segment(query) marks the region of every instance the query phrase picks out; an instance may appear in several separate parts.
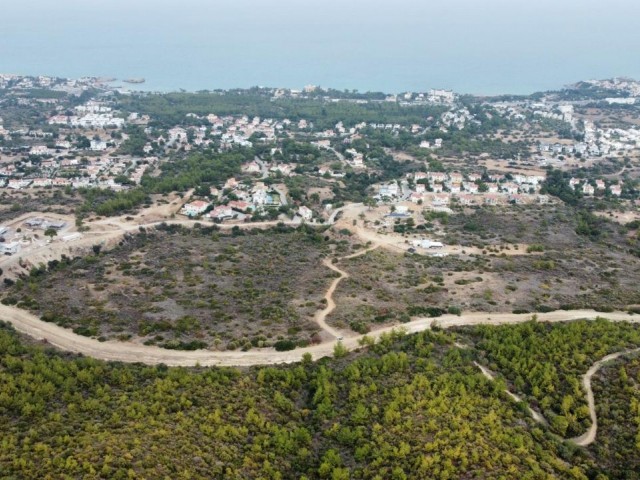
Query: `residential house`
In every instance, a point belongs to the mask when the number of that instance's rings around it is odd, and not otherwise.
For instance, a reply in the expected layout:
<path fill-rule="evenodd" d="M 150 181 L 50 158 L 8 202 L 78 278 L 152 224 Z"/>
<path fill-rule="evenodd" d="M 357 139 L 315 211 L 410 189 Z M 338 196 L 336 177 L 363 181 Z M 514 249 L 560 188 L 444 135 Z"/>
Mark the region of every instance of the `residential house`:
<path fill-rule="evenodd" d="M 480 174 L 472 173 L 470 174 L 468 174 L 467 177 L 470 182 L 475 182 L 481 180 L 481 178 L 482 178 Z"/>
<path fill-rule="evenodd" d="M 621 185 L 611 185 L 610 188 L 611 194 L 615 196 L 620 196 L 622 191 Z"/>
<path fill-rule="evenodd" d="M 227 206 L 218 206 L 209 212 L 208 216 L 213 220 L 217 220 L 221 221 L 232 218 L 235 214 L 231 207 Z"/>
<path fill-rule="evenodd" d="M 478 193 L 478 185 L 474 183 L 470 182 L 463 182 L 463 187 L 465 191 L 472 193 Z"/>
<path fill-rule="evenodd" d="M 188 216 L 195 216 L 203 214 L 210 205 L 208 202 L 201 200 L 198 200 L 185 204 L 182 209 L 182 213 Z"/>
<path fill-rule="evenodd" d="M 8 182 L 7 187 L 13 189 L 20 189 L 28 187 L 32 182 L 32 180 L 28 179 L 10 179 Z"/>
<path fill-rule="evenodd" d="M 514 195 L 518 193 L 518 185 L 513 183 L 506 183 L 501 186 L 501 187 L 503 191 L 510 195 Z"/>
<path fill-rule="evenodd" d="M 467 194 L 462 194 L 458 196 L 458 197 L 460 204 L 464 206 L 468 206 L 474 204 L 475 202 L 475 198 L 473 195 Z"/>
<path fill-rule="evenodd" d="M 417 204 L 421 202 L 421 201 L 424 202 L 426 195 L 423 193 L 419 193 L 415 192 L 410 195 L 409 200 L 413 203 Z"/>
<path fill-rule="evenodd" d="M 279 173 L 283 175 L 284 176 L 290 176 L 292 175 L 295 168 L 295 165 L 287 164 L 279 164 L 270 168 L 270 171 L 275 173 Z"/>
<path fill-rule="evenodd" d="M 251 208 L 253 206 L 248 203 L 249 202 L 243 201 L 229 201 L 228 206 L 234 210 L 241 211 L 239 212 L 244 212 Z"/>
<path fill-rule="evenodd" d="M 429 182 L 434 183 L 442 183 L 447 180 L 447 176 L 446 173 L 442 172 L 429 172 L 428 175 L 427 173 Z"/>
<path fill-rule="evenodd" d="M 595 188 L 591 185 L 589 183 L 585 183 L 582 187 L 582 193 L 585 195 L 594 195 L 595 191 Z"/>
<path fill-rule="evenodd" d="M 261 169 L 260 165 L 257 162 L 253 161 L 248 163 L 243 164 L 242 169 L 243 172 L 248 173 L 260 173 Z"/>
<path fill-rule="evenodd" d="M 37 146 L 32 146 L 29 152 L 30 155 L 46 155 L 50 153 L 50 151 L 46 146 L 41 145 Z"/>
<path fill-rule="evenodd" d="M 63 187 L 68 186 L 72 184 L 71 180 L 67 178 L 57 177 L 52 179 L 52 185 L 56 187 Z"/>
<path fill-rule="evenodd" d="M 446 193 L 441 193 L 443 194 L 433 194 L 431 202 L 432 206 L 448 206 L 450 202 L 450 195 Z"/>
<path fill-rule="evenodd" d="M 103 141 L 99 140 L 91 140 L 90 145 L 90 150 L 95 151 L 103 151 L 107 149 L 107 143 Z"/>
<path fill-rule="evenodd" d="M 463 175 L 459 173 L 454 172 L 454 173 L 449 174 L 449 179 L 450 183 L 455 183 L 459 184 L 462 183 L 463 179 Z"/>
<path fill-rule="evenodd" d="M 379 187 L 378 194 L 379 198 L 388 197 L 394 197 L 398 196 L 399 192 L 399 187 L 396 182 L 390 182 L 389 184 L 383 185 Z"/>
<path fill-rule="evenodd" d="M 447 186 L 450 192 L 453 193 L 460 193 L 461 191 L 461 184 L 459 183 L 448 183 Z"/>
<path fill-rule="evenodd" d="M 48 178 L 37 178 L 33 179 L 32 187 L 38 187 L 42 188 L 43 187 L 47 187 L 52 185 L 52 180 Z"/>
<path fill-rule="evenodd" d="M 231 177 L 225 183 L 223 188 L 226 189 L 233 190 L 237 188 L 239 184 L 237 180 L 233 177 Z"/>
<path fill-rule="evenodd" d="M 79 159 L 75 158 L 70 158 L 72 159 L 65 159 L 60 162 L 60 166 L 64 168 L 65 167 L 69 167 L 78 166 L 80 163 Z"/>

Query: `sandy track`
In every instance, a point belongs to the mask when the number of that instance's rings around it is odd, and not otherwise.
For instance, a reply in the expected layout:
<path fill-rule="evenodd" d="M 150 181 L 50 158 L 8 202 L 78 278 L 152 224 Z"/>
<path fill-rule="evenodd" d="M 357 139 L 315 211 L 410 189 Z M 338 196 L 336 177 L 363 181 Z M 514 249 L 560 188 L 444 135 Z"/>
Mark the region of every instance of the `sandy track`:
<path fill-rule="evenodd" d="M 131 342 L 103 342 L 76 334 L 55 324 L 45 322 L 28 312 L 15 307 L 0 304 L 0 318 L 12 324 L 18 331 L 48 343 L 62 350 L 81 354 L 103 360 L 154 365 L 161 364 L 172 366 L 234 366 L 245 367 L 257 365 L 291 363 L 299 361 L 304 353 L 309 353 L 316 359 L 331 355 L 338 341 L 334 340 L 310 347 L 280 353 L 272 349 L 262 349 L 245 352 L 200 350 L 196 351 L 168 350 L 153 346 L 146 346 Z M 376 338 L 395 329 L 400 328 L 408 333 L 414 333 L 429 329 L 435 324 L 442 328 L 487 324 L 495 325 L 520 323 L 530 320 L 531 316 L 527 314 L 471 312 L 459 316 L 447 315 L 437 318 L 416 318 L 400 327 L 384 327 L 370 332 L 367 336 Z M 640 349 L 633 349 L 608 355 L 594 364 L 583 377 L 583 386 L 586 392 L 592 425 L 583 435 L 569 440 L 580 446 L 587 446 L 595 440 L 597 432 L 597 419 L 591 381 L 594 374 L 607 362 L 629 353 L 640 351 Z M 141 226 L 148 228 L 163 223 L 193 225 L 198 221 L 188 220 L 168 220 L 152 222 L 142 225 L 133 224 L 117 219 L 106 219 L 92 224 L 113 229 L 89 232 L 90 239 L 84 239 L 83 243 L 92 244 L 100 237 L 112 238 L 137 229 Z M 341 332 L 326 324 L 326 318 L 336 307 L 333 295 L 339 283 L 350 275 L 334 265 L 328 257 L 323 264 L 340 275 L 330 285 L 325 295 L 327 306 L 316 314 L 315 320 L 321 328 L 335 339 L 341 338 Z M 602 315 L 594 310 L 573 310 L 537 314 L 537 321 L 556 322 L 595 318 Z M 381 246 L 388 248 L 399 248 L 394 242 L 363 230 L 356 229 L 361 239 L 374 242 L 374 246 L 339 259 L 344 260 L 362 255 Z M 609 320 L 639 322 L 640 317 L 624 312 L 612 312 L 604 315 Z M 355 335 L 339 341 L 349 350 L 356 349 L 364 335 Z M 276 225 L 279 221 L 239 224 L 240 228 L 264 228 Z M 546 418 L 529 407 L 532 418 L 542 424 L 546 424 Z M 485 367 L 475 364 L 487 378 L 493 380 L 493 375 Z M 507 394 L 516 401 L 523 401 L 520 397 L 507 390 Z M 13 221 L 17 222 L 35 214 L 31 213 Z M 235 225 L 225 224 L 221 228 L 231 228 Z M 331 220 L 335 222 L 335 214 Z"/>

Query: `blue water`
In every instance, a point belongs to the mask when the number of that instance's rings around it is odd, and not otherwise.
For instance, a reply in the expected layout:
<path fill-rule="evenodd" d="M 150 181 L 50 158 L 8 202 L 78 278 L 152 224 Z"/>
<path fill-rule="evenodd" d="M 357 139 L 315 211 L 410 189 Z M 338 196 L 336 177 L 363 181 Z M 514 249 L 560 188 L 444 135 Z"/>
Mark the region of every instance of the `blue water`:
<path fill-rule="evenodd" d="M 438 0 L 396 0 L 392 1 L 336 0 L 313 2 L 306 0 L 17 0 L 0 4 L 0 73 L 45 74 L 72 77 L 86 76 L 143 77 L 148 80 L 141 88 L 154 90 L 203 89 L 261 86 L 301 87 L 309 83 L 340 88 L 394 92 L 424 90 L 435 87 L 476 94 L 527 93 L 559 87 L 583 79 L 628 76 L 640 79 L 640 0 Z"/>

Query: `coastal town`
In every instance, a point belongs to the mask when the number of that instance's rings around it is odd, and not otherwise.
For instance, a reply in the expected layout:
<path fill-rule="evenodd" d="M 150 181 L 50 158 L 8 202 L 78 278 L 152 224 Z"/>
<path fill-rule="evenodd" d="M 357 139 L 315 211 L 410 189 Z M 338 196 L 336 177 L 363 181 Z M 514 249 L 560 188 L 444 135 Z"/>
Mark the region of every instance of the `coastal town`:
<path fill-rule="evenodd" d="M 420 120 L 381 123 L 340 119 L 331 125 L 319 124 L 317 119 L 296 117 L 265 118 L 255 115 L 187 112 L 174 123 L 160 122 L 151 113 L 123 108 L 127 99 L 137 94 L 94 78 L 72 80 L 49 77 L 23 77 L 0 74 L 0 104 L 12 112 L 33 109 L 39 112 L 38 121 L 21 121 L 16 114 L 0 119 L 0 190 L 6 198 L 60 189 L 66 192 L 98 190 L 125 192 L 143 188 L 146 180 L 158 177 L 167 165 L 200 152 L 226 153 L 250 152 L 236 173 L 217 183 L 195 185 L 186 194 L 177 214 L 218 223 L 239 223 L 264 220 L 282 220 L 320 224 L 330 221 L 345 203 L 336 192 L 348 188 L 346 179 L 387 177 L 379 183 L 371 180 L 361 201 L 378 208 L 397 223 L 410 216 L 408 212 L 430 211 L 452 213 L 460 209 L 521 205 L 545 205 L 556 201 L 545 186 L 548 168 L 574 172 L 567 180 L 568 187 L 580 197 L 615 201 L 637 212 L 638 186 L 599 167 L 613 163 L 620 172 L 631 172 L 640 158 L 640 122 L 596 122 L 589 114 L 599 106 L 634 105 L 637 83 L 627 81 L 587 84 L 621 96 L 594 101 L 545 99 L 484 100 L 470 107 L 453 91 L 432 89 L 427 92 L 348 98 L 312 85 L 300 90 L 270 89 L 260 92 L 270 104 L 291 101 L 363 107 L 376 104 L 404 109 L 425 108 L 434 114 Z M 457 135 L 470 134 L 519 147 L 517 152 L 499 150 L 470 153 L 453 161 Z M 393 151 L 379 142 L 385 138 L 401 140 L 406 147 Z M 392 162 L 399 173 L 385 173 L 384 162 Z M 7 254 L 17 251 L 17 241 L 4 245 Z M 413 166 L 405 173 L 397 166 L 410 162 Z M 495 122 L 502 127 L 486 130 L 487 122 Z M 302 183 L 308 186 L 305 192 L 296 191 Z"/>

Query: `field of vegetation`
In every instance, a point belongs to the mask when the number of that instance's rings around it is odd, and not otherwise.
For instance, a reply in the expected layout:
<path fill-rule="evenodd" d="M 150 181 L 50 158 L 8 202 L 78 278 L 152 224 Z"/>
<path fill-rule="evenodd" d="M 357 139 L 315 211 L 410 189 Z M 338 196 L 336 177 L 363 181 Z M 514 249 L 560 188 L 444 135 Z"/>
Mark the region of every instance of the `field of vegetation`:
<path fill-rule="evenodd" d="M 637 231 L 633 228 L 614 224 L 585 211 L 562 205 L 554 206 L 524 207 L 504 209 L 481 209 L 462 215 L 449 216 L 445 242 L 474 245 L 496 253 L 487 269 L 494 272 L 513 293 L 509 295 L 514 309 L 539 310 L 565 308 L 608 308 L 621 309 L 640 303 L 640 254 Z M 506 243 L 527 243 L 536 256 L 504 256 L 494 247 Z"/>
<path fill-rule="evenodd" d="M 69 214 L 74 212 L 75 208 L 81 205 L 82 201 L 81 197 L 70 190 L 56 190 L 41 191 L 36 193 L 27 193 L 23 191 L 10 192 L 4 191 L 0 194 L 0 223 L 6 222 L 26 213 L 35 212 L 50 212 L 62 214 Z"/>
<path fill-rule="evenodd" d="M 4 428 L 0 445 L 0 470 L 4 478 L 107 478 L 238 479 L 243 478 L 358 479 L 459 478 L 496 479 L 608 479 L 585 451 L 560 442 L 530 419 L 525 411 L 506 397 L 498 383 L 486 380 L 472 364 L 472 351 L 455 348 L 451 334 L 429 331 L 406 337 L 391 334 L 367 350 L 313 363 L 307 357 L 300 364 L 283 367 L 255 368 L 244 372 L 234 369 L 174 368 L 113 364 L 58 353 L 40 346 L 25 346 L 7 326 L 0 329 L 0 420 Z"/>
<path fill-rule="evenodd" d="M 188 229 L 178 226 L 161 226 L 154 230 L 144 231 L 125 237 L 120 246 L 108 252 L 96 252 L 88 257 L 53 261 L 46 267 L 35 269 L 6 292 L 3 302 L 32 310 L 44 319 L 72 329 L 77 333 L 102 339 L 128 339 L 133 337 L 147 344 L 176 349 L 245 349 L 270 346 L 287 349 L 317 341 L 318 328 L 313 321 L 314 313 L 325 306 L 323 297 L 334 273 L 322 265 L 321 259 L 330 252 L 332 243 L 324 238 L 320 231 L 310 228 L 276 227 L 267 231 L 234 229 L 226 234 L 214 227 Z"/>
<path fill-rule="evenodd" d="M 350 277 L 344 280 L 334 295 L 337 307 L 328 318 L 328 322 L 343 328 L 350 328 L 364 334 L 379 324 L 409 321 L 411 316 L 437 316 L 448 311 L 458 313 L 462 298 L 457 297 L 444 283 L 449 280 L 448 273 L 474 279 L 468 282 L 482 285 L 482 279 L 477 272 L 485 269 L 486 261 L 481 258 L 464 259 L 456 257 L 435 258 L 419 255 L 404 255 L 379 248 L 364 255 L 339 262 L 338 266 L 348 272 Z"/>
<path fill-rule="evenodd" d="M 477 209 L 465 209 L 453 214 L 426 212 L 424 222 L 394 225 L 395 232 L 402 234 L 416 233 L 443 240 L 444 244 L 482 249 L 482 255 L 474 254 L 437 258 L 421 255 L 402 254 L 379 249 L 364 256 L 344 261 L 343 266 L 351 275 L 337 294 L 338 307 L 332 316 L 334 323 L 366 331 L 368 323 L 400 318 L 403 312 L 413 315 L 431 315 L 447 311 L 540 312 L 562 309 L 594 308 L 603 311 L 637 309 L 640 302 L 640 240 L 637 222 L 619 225 L 562 204 L 550 206 L 515 206 Z"/>

